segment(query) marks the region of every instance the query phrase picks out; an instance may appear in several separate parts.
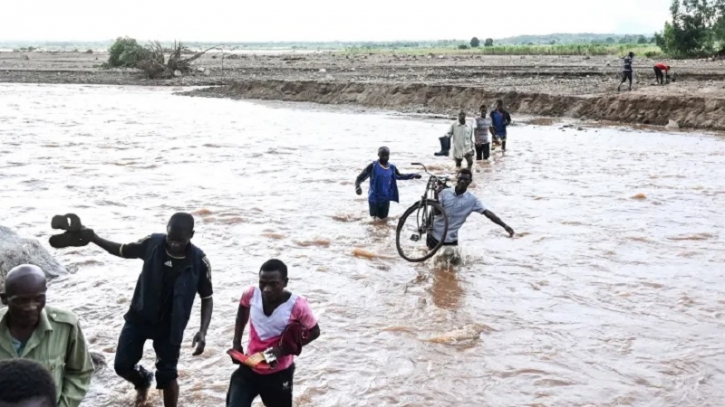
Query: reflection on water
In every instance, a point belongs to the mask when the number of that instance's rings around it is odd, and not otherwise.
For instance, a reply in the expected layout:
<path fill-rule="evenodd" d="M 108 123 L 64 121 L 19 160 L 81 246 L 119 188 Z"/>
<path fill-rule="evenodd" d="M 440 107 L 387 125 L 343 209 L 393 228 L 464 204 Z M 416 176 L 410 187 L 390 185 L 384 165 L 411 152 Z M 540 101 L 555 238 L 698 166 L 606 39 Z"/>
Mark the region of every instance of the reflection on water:
<path fill-rule="evenodd" d="M 398 217 L 423 191 L 425 180 L 400 183 L 401 204 L 392 204 L 390 221 L 371 222 L 365 197 L 354 195 L 354 177 L 374 158 L 379 145 L 388 145 L 401 172 L 413 172 L 410 162 L 421 161 L 450 176 L 452 162 L 431 155 L 447 122 L 301 105 L 173 97 L 169 89 L 0 85 L 0 196 L 3 212 L 2 224 L 46 242 L 53 214 L 75 212 L 102 236 L 125 243 L 162 230 L 169 215 L 178 209 L 195 213 L 198 224 L 195 239 L 213 263 L 216 305 L 205 355 L 192 357 L 191 338 L 199 323 L 198 304 L 188 330 L 179 368 L 183 406 L 222 406 L 232 366 L 224 352 L 231 344 L 237 302 L 244 288 L 255 283 L 258 268 L 266 258 L 280 256 L 290 265 L 290 288 L 308 297 L 321 322 L 322 337 L 299 358 L 295 396 L 299 406 L 513 406 L 720 405 L 723 395 L 725 278 L 725 142 L 717 136 L 649 133 L 611 129 L 580 131 L 550 127 L 513 126 L 506 157 L 497 150 L 493 162 L 476 168 L 474 192 L 520 234 L 512 240 L 484 217 L 473 214 L 460 233 L 466 262 L 453 270 L 403 262 L 395 251 L 394 232 Z M 117 336 L 141 266 L 140 262 L 114 258 L 93 247 L 53 252 L 76 273 L 52 282 L 48 303 L 77 311 L 93 349 L 113 360 Z M 130 406 L 134 391 L 108 368 L 96 378 L 85 406 Z M 144 364 L 153 365 L 153 353 L 148 343 Z"/>

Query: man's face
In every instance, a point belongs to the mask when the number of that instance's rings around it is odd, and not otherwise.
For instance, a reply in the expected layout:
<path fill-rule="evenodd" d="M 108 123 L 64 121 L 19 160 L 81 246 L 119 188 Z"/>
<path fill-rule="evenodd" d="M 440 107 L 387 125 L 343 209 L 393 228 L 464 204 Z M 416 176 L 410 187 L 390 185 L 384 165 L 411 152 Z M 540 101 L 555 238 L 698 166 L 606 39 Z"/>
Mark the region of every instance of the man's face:
<path fill-rule="evenodd" d="M 465 192 L 472 181 L 472 179 L 471 175 L 467 174 L 459 174 L 457 181 L 457 190 L 459 190 L 459 192 Z"/>
<path fill-rule="evenodd" d="M 171 225 L 167 225 L 166 248 L 171 255 L 176 255 L 180 256 L 184 254 L 188 245 L 189 245 L 190 241 L 193 236 L 193 231 L 188 231 L 183 228 Z"/>
<path fill-rule="evenodd" d="M 281 272 L 275 270 L 273 271 L 261 271 L 259 277 L 259 287 L 265 300 L 269 302 L 278 302 L 282 297 L 287 283 L 287 279 L 283 279 Z"/>
<path fill-rule="evenodd" d="M 389 160 L 390 154 L 389 150 L 380 150 L 378 154 L 380 163 L 383 164 L 387 164 L 387 163 Z"/>
<path fill-rule="evenodd" d="M 502 110 L 503 108 L 503 103 L 501 102 L 497 102 L 496 106 L 497 110 Z"/>
<path fill-rule="evenodd" d="M 460 112 L 458 116 L 459 122 L 461 124 L 465 124 L 466 116 L 464 112 Z"/>
<path fill-rule="evenodd" d="M 14 325 L 27 328 L 35 327 L 39 321 L 40 315 L 46 303 L 46 284 L 44 280 L 32 275 L 28 275 L 16 282 L 4 293 L 0 294 L 1 299 L 3 304 L 7 305 L 9 314 Z"/>

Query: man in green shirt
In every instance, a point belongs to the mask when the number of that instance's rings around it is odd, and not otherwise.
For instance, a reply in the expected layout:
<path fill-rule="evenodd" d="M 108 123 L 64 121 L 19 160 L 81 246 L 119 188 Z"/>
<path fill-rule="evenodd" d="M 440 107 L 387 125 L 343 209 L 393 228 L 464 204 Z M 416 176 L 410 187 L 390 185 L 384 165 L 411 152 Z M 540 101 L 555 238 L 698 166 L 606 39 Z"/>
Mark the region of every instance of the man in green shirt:
<path fill-rule="evenodd" d="M 0 310 L 0 360 L 4 360 L 20 358 L 34 360 L 49 370 L 57 387 L 57 407 L 78 407 L 89 389 L 94 367 L 77 317 L 71 312 L 45 306 L 47 285 L 45 274 L 39 267 L 32 265 L 21 265 L 10 270 L 5 279 L 3 290 L 0 294 L 0 299 L 7 308 Z"/>

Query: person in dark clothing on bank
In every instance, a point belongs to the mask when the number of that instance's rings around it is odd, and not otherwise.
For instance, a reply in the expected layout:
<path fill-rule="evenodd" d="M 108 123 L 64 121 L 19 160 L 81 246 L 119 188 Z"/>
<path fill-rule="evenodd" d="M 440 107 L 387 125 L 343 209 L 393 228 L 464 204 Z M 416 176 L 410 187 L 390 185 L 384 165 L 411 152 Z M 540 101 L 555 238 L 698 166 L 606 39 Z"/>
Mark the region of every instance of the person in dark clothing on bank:
<path fill-rule="evenodd" d="M 143 265 L 129 310 L 124 317 L 126 321 L 119 338 L 114 367 L 117 374 L 133 384 L 137 391 L 136 407 L 144 405 L 154 375 L 138 364 L 141 359 L 145 341 L 152 340 L 156 355 L 156 381 L 158 389 L 163 389 L 164 407 L 176 407 L 178 402 L 177 368 L 183 336 L 197 293 L 201 298 L 201 328 L 193 339 L 194 356 L 202 354 L 206 344 L 205 339 L 210 323 L 213 307 L 211 273 L 211 266 L 203 251 L 190 242 L 194 234 L 194 218 L 189 213 L 175 213 L 168 222 L 165 234 L 152 234 L 134 243 L 120 244 L 105 240 L 94 233 L 91 241 L 111 254 L 122 258 L 143 260 Z"/>
<path fill-rule="evenodd" d="M 630 51 L 623 61 L 623 65 L 622 78 L 617 90 L 619 92 L 622 84 L 629 80 L 629 91 L 633 90 L 632 89 L 632 82 L 633 70 L 632 65 L 633 63 L 634 53 Z"/>
<path fill-rule="evenodd" d="M 370 177 L 370 187 L 368 196 L 370 216 L 382 219 L 387 218 L 391 201 L 399 202 L 399 195 L 396 180 L 400 180 L 421 179 L 421 174 L 401 174 L 397 169 L 395 165 L 389 163 L 390 150 L 384 146 L 379 148 L 378 153 L 379 159 L 368 165 L 357 177 L 355 183 L 355 188 L 357 195 L 362 195 L 361 183 Z"/>

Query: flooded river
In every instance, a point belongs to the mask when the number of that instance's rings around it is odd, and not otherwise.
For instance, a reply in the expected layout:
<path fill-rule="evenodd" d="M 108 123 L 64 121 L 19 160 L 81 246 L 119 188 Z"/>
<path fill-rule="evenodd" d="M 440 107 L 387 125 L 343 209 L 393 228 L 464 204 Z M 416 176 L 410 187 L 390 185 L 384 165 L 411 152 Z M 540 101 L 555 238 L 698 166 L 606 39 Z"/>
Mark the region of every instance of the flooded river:
<path fill-rule="evenodd" d="M 197 220 L 195 243 L 206 251 L 213 266 L 215 309 L 205 354 L 192 358 L 191 339 L 200 322 L 197 300 L 179 365 L 182 406 L 222 406 L 233 365 L 224 353 L 231 345 L 237 303 L 245 287 L 256 283 L 257 268 L 268 258 L 279 257 L 290 265 L 290 289 L 309 298 L 323 334 L 298 360 L 295 400 L 302 406 L 722 406 L 725 371 L 725 138 L 716 135 L 668 134 L 610 128 L 562 129 L 557 126 L 512 126 L 508 153 L 476 169 L 472 191 L 519 233 L 513 240 L 484 217 L 472 214 L 460 235 L 466 262 L 453 271 L 403 262 L 395 253 L 395 227 L 398 217 L 423 191 L 426 180 L 400 181 L 401 205 L 392 204 L 390 221 L 376 224 L 368 219 L 366 197 L 354 195 L 354 177 L 375 158 L 378 146 L 387 145 L 402 172 L 411 172 L 413 160 L 433 165 L 442 173 L 452 173 L 452 162 L 432 156 L 448 121 L 306 105 L 176 97 L 170 89 L 69 86 L 0 85 L 0 224 L 47 243 L 52 215 L 75 212 L 102 237 L 126 243 L 162 229 L 173 211 L 193 211 Z M 52 252 L 74 273 L 52 282 L 47 302 L 79 313 L 92 350 L 105 354 L 110 366 L 96 378 L 84 406 L 130 406 L 134 390 L 114 374 L 112 366 L 116 343 L 142 262 L 118 259 L 93 246 Z M 153 352 L 148 342 L 143 364 L 153 365 Z M 163 404 L 154 391 L 155 406 Z"/>

